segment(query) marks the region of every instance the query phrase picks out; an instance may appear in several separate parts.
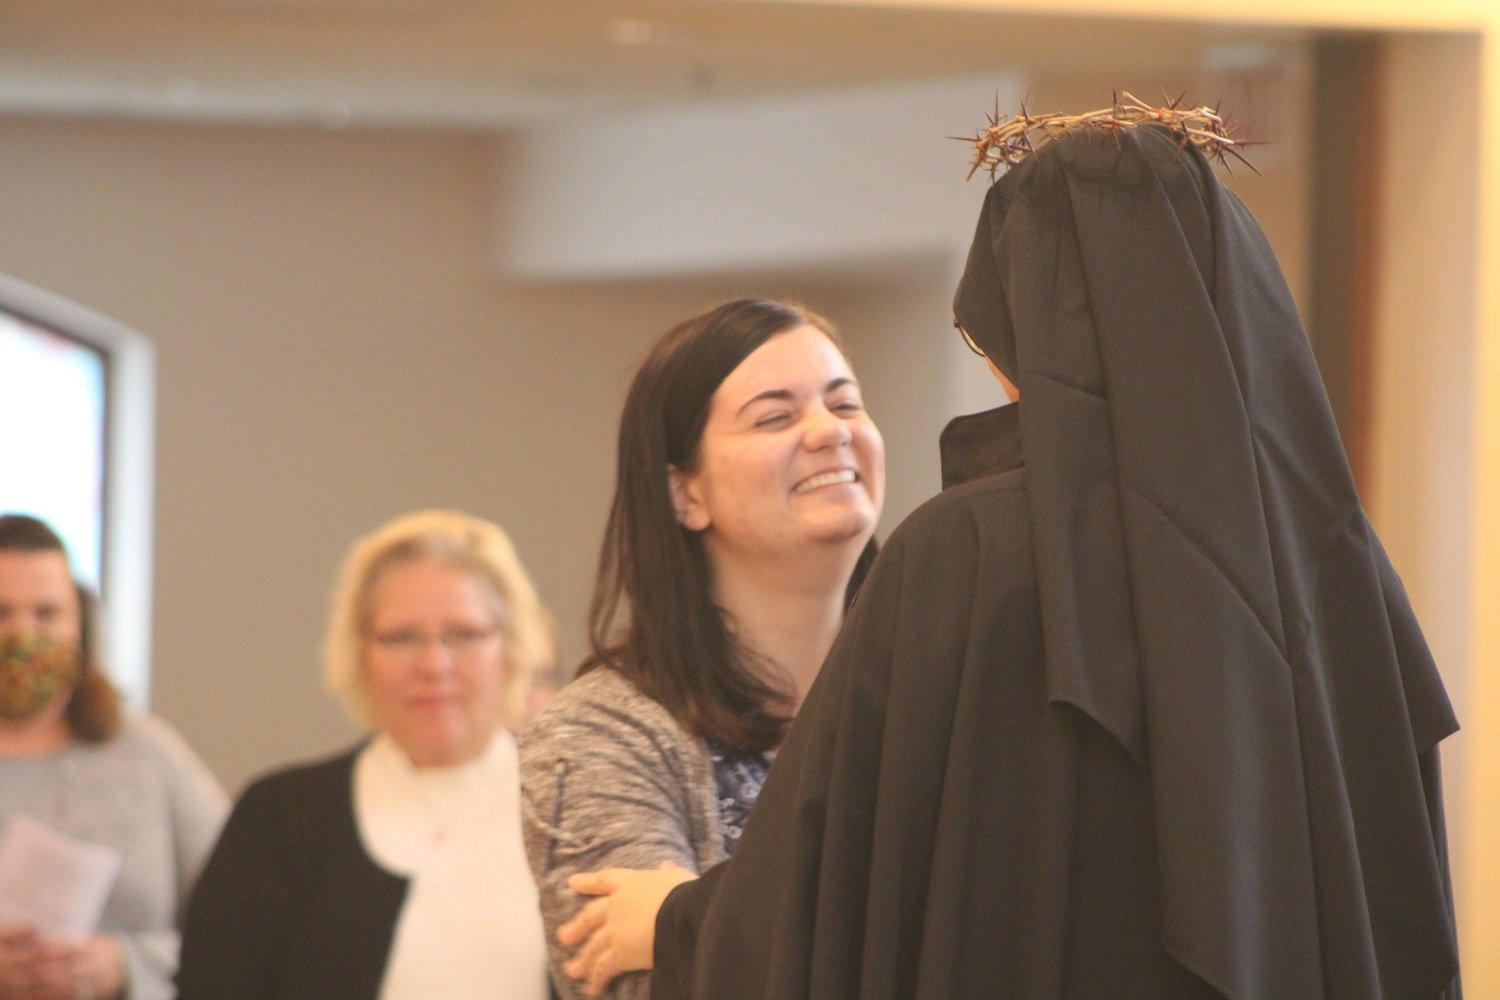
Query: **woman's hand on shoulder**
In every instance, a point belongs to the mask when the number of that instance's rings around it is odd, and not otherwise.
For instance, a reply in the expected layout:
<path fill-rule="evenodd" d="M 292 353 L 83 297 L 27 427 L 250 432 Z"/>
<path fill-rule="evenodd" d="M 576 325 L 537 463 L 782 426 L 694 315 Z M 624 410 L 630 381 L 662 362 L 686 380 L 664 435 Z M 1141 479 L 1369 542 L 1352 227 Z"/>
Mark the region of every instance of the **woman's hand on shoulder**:
<path fill-rule="evenodd" d="M 698 876 L 673 862 L 665 862 L 656 869 L 644 870 L 617 868 L 575 874 L 567 880 L 570 888 L 583 895 L 596 897 L 556 931 L 559 942 L 577 949 L 573 958 L 563 965 L 565 973 L 581 983 L 587 996 L 599 997 L 614 978 L 625 972 L 651 969 L 656 915 L 667 895 L 678 885 Z"/>

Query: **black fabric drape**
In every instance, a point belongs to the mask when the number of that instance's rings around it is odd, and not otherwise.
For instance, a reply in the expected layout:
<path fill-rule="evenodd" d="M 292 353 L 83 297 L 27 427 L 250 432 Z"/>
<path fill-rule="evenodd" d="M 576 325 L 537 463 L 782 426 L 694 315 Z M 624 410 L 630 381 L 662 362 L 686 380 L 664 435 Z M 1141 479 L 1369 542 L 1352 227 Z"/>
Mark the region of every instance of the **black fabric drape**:
<path fill-rule="evenodd" d="M 1069 136 L 1014 169 L 991 189 L 955 304 L 958 321 L 1020 387 L 1021 403 L 951 435 L 999 455 L 1010 422 L 1025 467 L 948 489 L 907 520 L 886 545 L 766 785 L 735 859 L 709 883 L 674 891 L 658 924 L 659 997 L 1045 997 L 1420 998 L 1458 995 L 1457 963 L 1437 769 L 1437 743 L 1457 726 L 1410 605 L 1361 508 L 1306 339 L 1273 255 L 1254 220 L 1196 151 L 1150 127 L 1114 137 Z"/>

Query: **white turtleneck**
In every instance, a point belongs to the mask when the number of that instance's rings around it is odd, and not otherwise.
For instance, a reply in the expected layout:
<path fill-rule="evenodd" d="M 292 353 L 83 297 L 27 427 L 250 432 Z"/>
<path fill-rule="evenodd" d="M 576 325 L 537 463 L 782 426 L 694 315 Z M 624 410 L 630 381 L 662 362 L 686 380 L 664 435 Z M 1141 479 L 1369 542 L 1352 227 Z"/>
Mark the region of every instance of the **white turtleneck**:
<path fill-rule="evenodd" d="M 548 994 L 546 947 L 537 894 L 521 840 L 517 751 L 513 734 L 499 729 L 484 752 L 464 765 L 417 769 L 389 737 L 380 734 L 360 754 L 355 764 L 353 793 L 356 819 L 364 847 L 378 864 L 411 880 L 407 898 L 397 923 L 379 1000 L 481 1000 L 546 998 Z"/>

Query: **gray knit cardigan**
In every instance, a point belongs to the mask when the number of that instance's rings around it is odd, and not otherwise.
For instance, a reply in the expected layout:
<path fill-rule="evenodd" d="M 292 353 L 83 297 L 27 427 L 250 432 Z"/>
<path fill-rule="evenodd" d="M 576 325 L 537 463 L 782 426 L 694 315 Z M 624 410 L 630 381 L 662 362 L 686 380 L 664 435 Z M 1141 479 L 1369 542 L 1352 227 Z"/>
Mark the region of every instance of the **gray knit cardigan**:
<path fill-rule="evenodd" d="M 578 1000 L 584 994 L 560 969 L 572 952 L 557 944 L 555 932 L 585 901 L 565 885 L 571 874 L 611 867 L 652 868 L 668 860 L 698 873 L 724 859 L 724 828 L 718 812 L 715 771 L 705 741 L 687 732 L 666 710 L 614 670 L 600 667 L 568 684 L 520 737 L 523 832 L 528 858 L 538 886 L 554 981 L 563 1000 Z M 645 1000 L 649 995 L 649 973 L 630 973 L 616 979 L 604 995 L 615 1000 Z"/>

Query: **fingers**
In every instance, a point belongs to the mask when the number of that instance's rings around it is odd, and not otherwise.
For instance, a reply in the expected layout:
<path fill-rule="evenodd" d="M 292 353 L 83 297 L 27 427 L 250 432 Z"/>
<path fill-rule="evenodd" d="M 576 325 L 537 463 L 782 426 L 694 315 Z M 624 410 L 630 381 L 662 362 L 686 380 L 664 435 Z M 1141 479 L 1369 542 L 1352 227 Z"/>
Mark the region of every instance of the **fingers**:
<path fill-rule="evenodd" d="M 592 929 L 573 957 L 564 964 L 563 970 L 569 977 L 579 981 L 584 993 L 589 996 L 599 996 L 619 973 L 618 950 L 609 933 L 610 928 L 602 925 L 606 922 L 601 918 L 593 923 Z M 598 900 L 590 907 L 597 907 L 602 914 L 605 900 Z"/>
<path fill-rule="evenodd" d="M 28 925 L 10 925 L 0 930 L 0 946 L 18 948 L 32 948 L 37 946 L 40 940 L 35 927 Z"/>
<path fill-rule="evenodd" d="M 611 950 L 596 937 L 591 939 L 570 959 L 563 965 L 563 970 L 570 978 L 579 981 L 584 993 L 596 997 L 613 977 L 605 974 L 605 963 Z"/>
<path fill-rule="evenodd" d="M 38 967 L 41 956 L 41 942 L 33 927 L 26 926 L 11 926 L 0 931 L 0 995 L 7 998 L 28 996 L 38 976 Z"/>
<path fill-rule="evenodd" d="M 583 906 L 572 919 L 558 928 L 556 938 L 563 945 L 577 950 L 563 966 L 563 973 L 578 981 L 587 996 L 600 996 L 614 978 L 627 971 L 651 969 L 655 916 L 664 896 L 683 881 L 697 877 L 694 872 L 673 862 L 662 862 L 654 869 L 639 870 L 614 868 L 576 874 L 568 879 L 568 886 L 577 893 L 596 897 Z"/>
<path fill-rule="evenodd" d="M 577 873 L 569 877 L 568 885 L 573 891 L 586 895 L 606 895 L 615 891 L 618 886 L 618 875 L 620 869 L 611 868 L 596 872 Z"/>
<path fill-rule="evenodd" d="M 601 935 L 596 935 L 585 946 L 580 955 L 580 959 L 585 969 L 583 980 L 585 992 L 592 997 L 600 996 L 616 975 L 615 950 Z"/>
<path fill-rule="evenodd" d="M 24 997 L 28 1000 L 72 1000 L 85 994 L 84 989 L 87 984 L 81 981 L 75 969 L 73 950 L 45 944 L 30 949 L 27 957 L 19 963 L 0 971 L 0 997 Z"/>
<path fill-rule="evenodd" d="M 592 968 L 591 964 L 585 959 L 581 950 L 563 964 L 563 970 L 566 975 L 575 980 L 582 981 L 586 980 Z"/>
<path fill-rule="evenodd" d="M 572 919 L 558 928 L 557 937 L 560 943 L 570 946 L 574 946 L 590 937 L 606 919 L 608 906 L 608 899 L 595 899 L 583 907 Z"/>
<path fill-rule="evenodd" d="M 607 963 L 601 960 L 595 963 L 586 979 L 584 988 L 586 993 L 591 997 L 600 997 L 616 974 L 610 969 Z"/>
<path fill-rule="evenodd" d="M 125 991 L 125 960 L 123 950 L 119 940 L 111 935 L 98 934 L 91 937 L 78 948 L 74 966 L 79 983 L 79 993 L 95 997 L 117 997 Z"/>

